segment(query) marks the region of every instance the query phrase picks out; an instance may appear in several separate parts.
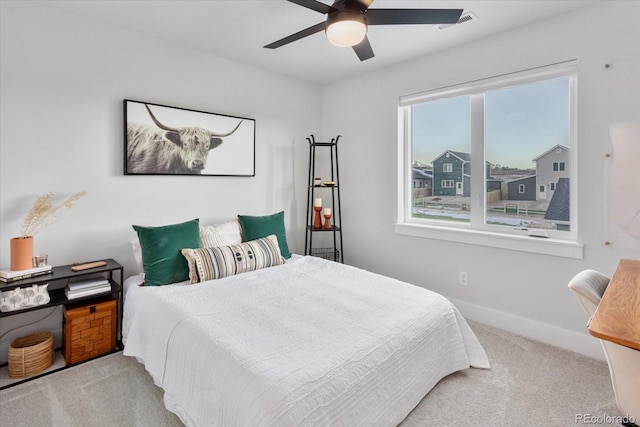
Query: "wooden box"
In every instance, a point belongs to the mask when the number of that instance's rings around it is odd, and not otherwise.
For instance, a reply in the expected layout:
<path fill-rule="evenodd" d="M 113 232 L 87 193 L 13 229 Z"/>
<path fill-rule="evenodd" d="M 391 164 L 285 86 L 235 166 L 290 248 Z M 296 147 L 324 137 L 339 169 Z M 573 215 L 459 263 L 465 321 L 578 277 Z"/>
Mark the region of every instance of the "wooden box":
<path fill-rule="evenodd" d="M 63 350 L 66 365 L 73 364 L 115 351 L 116 343 L 116 325 L 117 321 L 116 306 L 116 300 L 111 300 L 76 306 L 65 307 L 64 314 L 64 339 Z"/>

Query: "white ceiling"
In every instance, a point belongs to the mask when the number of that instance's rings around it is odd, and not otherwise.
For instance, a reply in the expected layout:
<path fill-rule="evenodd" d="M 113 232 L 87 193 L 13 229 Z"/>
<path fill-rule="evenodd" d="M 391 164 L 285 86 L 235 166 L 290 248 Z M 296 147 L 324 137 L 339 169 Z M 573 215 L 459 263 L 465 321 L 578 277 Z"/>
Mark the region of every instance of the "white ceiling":
<path fill-rule="evenodd" d="M 451 0 L 443 1 L 421 0 L 375 0 L 371 8 L 461 8 L 476 15 L 478 20 L 464 23 L 442 31 L 431 25 L 373 26 L 369 28 L 368 36 L 376 56 L 362 63 L 351 49 L 332 46 L 321 32 L 274 50 L 262 48 L 267 44 L 325 20 L 325 15 L 282 0 L 156 0 L 96 0 L 88 1 L 66 0 L 41 0 L 42 4 L 187 47 L 320 85 L 351 77 L 505 31 L 588 5 L 601 0 Z"/>

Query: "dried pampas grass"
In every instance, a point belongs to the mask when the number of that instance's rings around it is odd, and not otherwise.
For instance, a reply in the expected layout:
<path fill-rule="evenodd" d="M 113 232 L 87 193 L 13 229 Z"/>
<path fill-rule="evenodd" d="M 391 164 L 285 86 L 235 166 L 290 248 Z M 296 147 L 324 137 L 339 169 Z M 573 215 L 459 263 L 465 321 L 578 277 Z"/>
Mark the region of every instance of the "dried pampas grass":
<path fill-rule="evenodd" d="M 70 209 L 75 203 L 79 199 L 86 194 L 86 191 L 71 194 L 64 202 L 56 206 L 52 204 L 54 196 L 54 192 L 49 192 L 43 195 L 37 197 L 33 206 L 27 214 L 22 225 L 22 237 L 32 236 L 53 223 L 58 219 L 56 215 L 61 209 L 65 208 Z"/>

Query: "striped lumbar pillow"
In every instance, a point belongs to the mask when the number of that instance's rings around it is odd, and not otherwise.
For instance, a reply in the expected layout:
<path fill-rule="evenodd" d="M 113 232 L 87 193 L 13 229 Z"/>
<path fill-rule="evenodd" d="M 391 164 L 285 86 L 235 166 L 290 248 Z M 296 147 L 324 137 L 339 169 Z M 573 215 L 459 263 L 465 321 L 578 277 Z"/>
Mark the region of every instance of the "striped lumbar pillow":
<path fill-rule="evenodd" d="M 186 248 L 181 251 L 189 266 L 189 273 L 190 283 L 196 283 L 208 280 L 217 279 L 237 274 L 283 264 L 284 260 L 281 255 L 276 235 L 270 235 L 266 237 L 234 245 L 192 249 Z"/>

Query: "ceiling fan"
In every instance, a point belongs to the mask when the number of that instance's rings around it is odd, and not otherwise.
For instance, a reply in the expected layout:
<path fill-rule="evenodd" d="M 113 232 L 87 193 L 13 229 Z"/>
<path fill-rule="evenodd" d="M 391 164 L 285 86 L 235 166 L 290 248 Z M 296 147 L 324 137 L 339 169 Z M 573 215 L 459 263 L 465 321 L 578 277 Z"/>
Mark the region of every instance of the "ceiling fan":
<path fill-rule="evenodd" d="M 435 24 L 456 24 L 464 10 L 460 9 L 368 9 L 373 0 L 335 0 L 331 6 L 316 0 L 287 0 L 290 2 L 327 15 L 326 22 L 319 23 L 263 47 L 265 48 L 274 49 L 324 30 L 330 42 L 337 46 L 352 47 L 361 61 L 375 57 L 367 36 L 367 25 Z"/>

